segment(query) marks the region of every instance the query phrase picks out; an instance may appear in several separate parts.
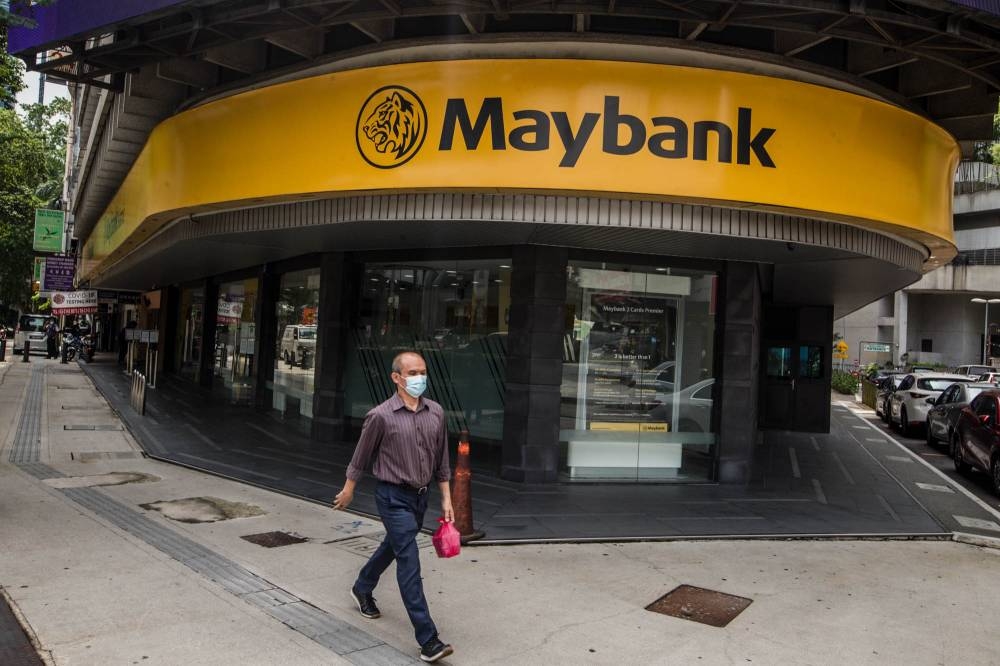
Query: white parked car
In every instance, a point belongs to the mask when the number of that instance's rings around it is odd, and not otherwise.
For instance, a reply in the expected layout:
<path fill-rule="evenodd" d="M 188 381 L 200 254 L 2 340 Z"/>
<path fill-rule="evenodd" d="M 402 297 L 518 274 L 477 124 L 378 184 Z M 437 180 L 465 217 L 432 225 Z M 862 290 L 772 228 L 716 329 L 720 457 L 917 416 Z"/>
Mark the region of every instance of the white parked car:
<path fill-rule="evenodd" d="M 287 364 L 293 367 L 297 364 L 304 369 L 310 367 L 315 360 L 317 325 L 288 325 L 284 329 L 280 345 L 280 358 Z"/>
<path fill-rule="evenodd" d="M 996 369 L 990 366 L 984 365 L 964 365 L 962 366 L 958 366 L 955 370 L 955 374 L 966 375 L 973 379 L 977 379 L 982 375 L 988 373 L 997 373 Z"/>
<path fill-rule="evenodd" d="M 925 426 L 930 405 L 926 402 L 928 398 L 936 398 L 951 385 L 958 382 L 968 383 L 975 381 L 966 375 L 938 373 L 917 373 L 906 375 L 889 399 L 890 411 L 889 425 L 898 424 L 900 432 L 905 436 L 909 435 L 913 428 Z"/>
<path fill-rule="evenodd" d="M 13 350 L 15 355 L 21 355 L 27 340 L 30 344 L 30 352 L 36 354 L 47 354 L 46 336 L 44 332 L 45 324 L 51 318 L 45 315 L 25 314 L 19 317 L 14 337 Z"/>

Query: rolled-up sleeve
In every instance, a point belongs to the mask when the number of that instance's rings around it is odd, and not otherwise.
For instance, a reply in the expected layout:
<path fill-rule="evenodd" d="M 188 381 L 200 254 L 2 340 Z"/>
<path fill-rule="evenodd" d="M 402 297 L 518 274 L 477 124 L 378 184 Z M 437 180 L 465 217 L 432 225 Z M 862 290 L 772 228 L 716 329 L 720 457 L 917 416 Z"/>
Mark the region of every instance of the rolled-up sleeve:
<path fill-rule="evenodd" d="M 444 415 L 442 412 L 441 417 L 441 422 L 439 426 L 439 460 L 435 475 L 437 482 L 446 482 L 450 480 L 451 476 L 448 443 L 448 431 Z"/>
<path fill-rule="evenodd" d="M 347 479 L 356 481 L 362 477 L 365 470 L 369 464 L 381 441 L 384 430 L 384 422 L 380 415 L 373 409 L 366 416 L 358 443 L 351 461 L 347 468 L 346 475 Z"/>

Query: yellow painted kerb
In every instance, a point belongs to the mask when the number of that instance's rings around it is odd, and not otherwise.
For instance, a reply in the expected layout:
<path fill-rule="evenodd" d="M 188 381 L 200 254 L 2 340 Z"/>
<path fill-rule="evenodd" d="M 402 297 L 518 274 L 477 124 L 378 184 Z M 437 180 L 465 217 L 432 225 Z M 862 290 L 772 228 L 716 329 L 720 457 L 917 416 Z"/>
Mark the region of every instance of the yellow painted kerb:
<path fill-rule="evenodd" d="M 877 100 L 815 85 L 748 74 L 667 65 L 581 60 L 469 60 L 403 64 L 328 74 L 243 93 L 181 113 L 156 127 L 121 187 L 84 246 L 84 274 L 89 277 L 135 247 L 166 222 L 182 214 L 244 204 L 361 192 L 456 190 L 561 192 L 728 203 L 841 220 L 915 240 L 932 249 L 954 252 L 951 212 L 952 180 L 960 151 L 950 135 L 930 121 Z"/>

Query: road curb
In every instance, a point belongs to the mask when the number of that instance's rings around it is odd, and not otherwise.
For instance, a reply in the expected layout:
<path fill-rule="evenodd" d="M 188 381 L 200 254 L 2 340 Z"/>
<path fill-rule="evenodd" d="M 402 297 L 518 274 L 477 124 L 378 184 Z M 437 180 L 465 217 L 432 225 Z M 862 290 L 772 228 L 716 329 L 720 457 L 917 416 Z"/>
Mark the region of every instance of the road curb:
<path fill-rule="evenodd" d="M 5 602 L 41 661 L 47 666 L 57 666 L 50 651 L 43 647 L 33 628 L 14 600 L 4 587 L 0 586 L 0 598 Z"/>
<path fill-rule="evenodd" d="M 953 539 L 955 542 L 1000 550 L 1000 538 L 973 534 L 961 532 L 954 532 Z"/>

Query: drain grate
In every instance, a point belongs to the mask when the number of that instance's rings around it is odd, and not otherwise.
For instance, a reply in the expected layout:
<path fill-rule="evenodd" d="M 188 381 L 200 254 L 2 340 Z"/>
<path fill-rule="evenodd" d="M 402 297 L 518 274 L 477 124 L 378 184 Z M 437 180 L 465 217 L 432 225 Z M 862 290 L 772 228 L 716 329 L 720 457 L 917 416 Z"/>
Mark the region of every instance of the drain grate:
<path fill-rule="evenodd" d="M 647 606 L 646 610 L 670 616 L 702 623 L 717 627 L 724 627 L 752 603 L 751 599 L 688 585 L 681 585 Z"/>
<path fill-rule="evenodd" d="M 307 538 L 280 531 L 273 531 L 271 532 L 261 533 L 242 536 L 240 538 L 255 544 L 268 548 L 280 547 L 299 543 L 308 542 Z"/>
<path fill-rule="evenodd" d="M 77 424 L 75 425 L 64 425 L 63 428 L 66 431 L 120 431 L 124 428 L 119 424 Z"/>

